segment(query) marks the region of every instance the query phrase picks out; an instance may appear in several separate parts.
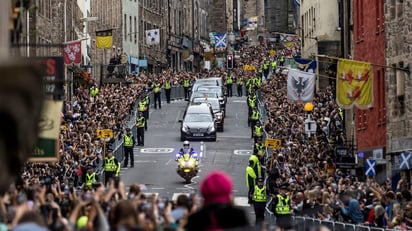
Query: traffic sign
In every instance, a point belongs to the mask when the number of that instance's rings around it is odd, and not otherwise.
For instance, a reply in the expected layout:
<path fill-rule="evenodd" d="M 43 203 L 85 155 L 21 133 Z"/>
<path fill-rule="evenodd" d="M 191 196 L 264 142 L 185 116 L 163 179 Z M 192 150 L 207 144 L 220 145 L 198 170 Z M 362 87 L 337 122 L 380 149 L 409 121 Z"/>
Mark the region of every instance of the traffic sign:
<path fill-rule="evenodd" d="M 248 71 L 255 71 L 256 69 L 257 68 L 253 65 L 243 65 L 243 70 Z"/>
<path fill-rule="evenodd" d="M 374 176 L 376 175 L 376 171 L 375 169 L 376 165 L 376 161 L 372 159 L 367 159 L 366 162 L 365 168 L 366 172 L 365 170 L 365 175 L 370 176 Z"/>
<path fill-rule="evenodd" d="M 113 130 L 109 129 L 99 129 L 95 132 L 97 133 L 97 138 L 112 138 L 114 137 L 113 132 Z"/>
<path fill-rule="evenodd" d="M 281 140 L 279 139 L 266 138 L 265 141 L 265 146 L 268 147 L 275 148 L 279 148 L 281 145 Z"/>
<path fill-rule="evenodd" d="M 411 158 L 411 154 L 408 152 L 403 152 L 400 157 L 400 169 L 403 170 L 409 170 L 410 168 Z"/>

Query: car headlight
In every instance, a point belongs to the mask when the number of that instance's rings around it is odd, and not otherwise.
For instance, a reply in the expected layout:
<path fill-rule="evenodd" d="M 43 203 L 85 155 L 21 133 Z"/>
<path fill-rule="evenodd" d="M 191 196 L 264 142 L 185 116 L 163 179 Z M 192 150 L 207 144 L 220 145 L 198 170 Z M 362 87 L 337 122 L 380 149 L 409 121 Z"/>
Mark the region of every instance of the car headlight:
<path fill-rule="evenodd" d="M 215 130 L 215 128 L 216 127 L 212 126 L 208 128 L 208 132 L 214 132 Z"/>
<path fill-rule="evenodd" d="M 187 126 L 183 126 L 182 129 L 183 132 L 185 133 L 189 132 L 189 128 Z"/>

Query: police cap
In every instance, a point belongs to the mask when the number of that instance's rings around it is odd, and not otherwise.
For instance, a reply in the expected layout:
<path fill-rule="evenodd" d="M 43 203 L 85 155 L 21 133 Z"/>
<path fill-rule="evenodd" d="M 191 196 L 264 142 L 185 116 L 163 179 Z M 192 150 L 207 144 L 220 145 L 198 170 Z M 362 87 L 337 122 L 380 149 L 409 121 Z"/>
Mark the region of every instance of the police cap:
<path fill-rule="evenodd" d="M 132 130 L 130 128 L 126 128 L 127 133 L 128 132 Z"/>
<path fill-rule="evenodd" d="M 264 182 L 264 179 L 261 177 L 260 176 L 257 180 L 257 182 Z"/>
<path fill-rule="evenodd" d="M 281 185 L 279 189 L 283 190 L 287 190 L 288 188 L 289 187 L 285 184 Z"/>

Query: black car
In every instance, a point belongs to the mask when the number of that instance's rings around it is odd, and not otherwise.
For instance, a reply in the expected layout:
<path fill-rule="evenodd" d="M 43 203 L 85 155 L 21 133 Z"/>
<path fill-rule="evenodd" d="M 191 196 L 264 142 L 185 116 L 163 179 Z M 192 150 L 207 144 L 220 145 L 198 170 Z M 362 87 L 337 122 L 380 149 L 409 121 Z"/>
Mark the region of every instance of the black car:
<path fill-rule="evenodd" d="M 181 124 L 181 141 L 190 140 L 207 140 L 216 141 L 217 137 L 216 130 L 216 123 L 213 116 L 213 112 L 210 106 L 205 104 L 200 104 L 198 105 L 189 105 L 185 111 L 183 120 L 180 120 Z"/>
<path fill-rule="evenodd" d="M 191 103 L 192 105 L 197 104 L 201 104 L 203 103 L 208 105 L 212 108 L 214 116 L 214 120 L 215 120 L 217 126 L 217 130 L 223 132 L 224 128 L 224 111 L 223 111 L 218 99 L 219 98 L 194 98 Z"/>

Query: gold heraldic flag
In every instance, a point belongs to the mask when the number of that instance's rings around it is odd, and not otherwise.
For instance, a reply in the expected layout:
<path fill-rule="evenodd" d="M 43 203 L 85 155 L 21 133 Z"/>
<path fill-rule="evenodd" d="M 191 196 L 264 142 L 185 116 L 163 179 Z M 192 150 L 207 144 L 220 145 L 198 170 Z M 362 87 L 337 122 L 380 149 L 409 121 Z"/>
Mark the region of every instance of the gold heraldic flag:
<path fill-rule="evenodd" d="M 355 106 L 361 109 L 367 108 L 373 105 L 373 77 L 371 65 L 370 63 L 356 61 L 345 59 L 339 59 L 337 69 L 337 101 L 340 106 L 347 109 L 352 108 Z"/>
<path fill-rule="evenodd" d="M 113 43 L 112 30 L 110 29 L 111 30 L 106 30 L 96 31 L 96 46 L 97 48 L 106 49 L 112 48 Z"/>

